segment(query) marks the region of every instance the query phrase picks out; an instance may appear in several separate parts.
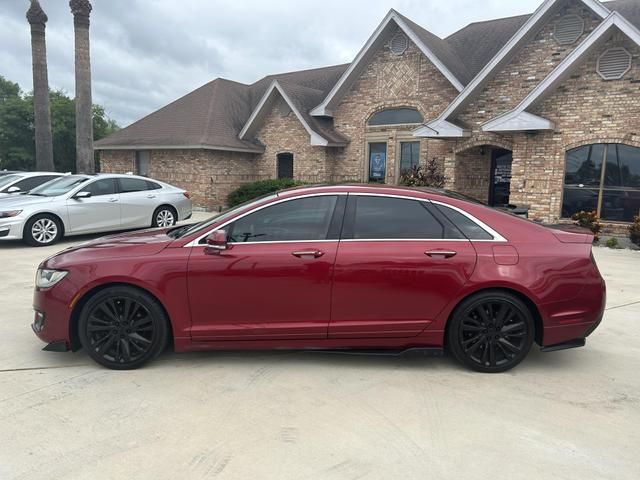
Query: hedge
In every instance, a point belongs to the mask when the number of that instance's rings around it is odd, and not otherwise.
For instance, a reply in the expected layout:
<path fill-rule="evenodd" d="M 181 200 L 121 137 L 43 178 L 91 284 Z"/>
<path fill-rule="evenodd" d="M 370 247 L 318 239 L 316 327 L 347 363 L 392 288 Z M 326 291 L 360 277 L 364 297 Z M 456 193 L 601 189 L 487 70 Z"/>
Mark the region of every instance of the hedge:
<path fill-rule="evenodd" d="M 227 198 L 227 203 L 229 207 L 233 207 L 267 194 L 276 192 L 277 191 L 302 185 L 302 183 L 291 179 L 271 179 L 245 184 L 230 193 Z"/>

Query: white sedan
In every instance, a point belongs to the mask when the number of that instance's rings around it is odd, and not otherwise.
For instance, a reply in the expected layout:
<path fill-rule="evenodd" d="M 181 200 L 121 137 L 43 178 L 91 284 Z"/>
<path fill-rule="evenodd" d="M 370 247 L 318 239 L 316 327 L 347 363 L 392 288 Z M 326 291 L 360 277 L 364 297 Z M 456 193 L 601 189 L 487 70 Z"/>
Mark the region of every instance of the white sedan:
<path fill-rule="evenodd" d="M 100 174 L 96 175 L 67 175 L 36 188 L 26 195 L 0 198 L 0 240 L 21 239 L 33 246 L 51 245 L 66 236 L 153 227 L 170 227 L 178 221 L 190 218 L 192 214 L 192 204 L 188 191 L 155 180 L 131 175 Z"/>

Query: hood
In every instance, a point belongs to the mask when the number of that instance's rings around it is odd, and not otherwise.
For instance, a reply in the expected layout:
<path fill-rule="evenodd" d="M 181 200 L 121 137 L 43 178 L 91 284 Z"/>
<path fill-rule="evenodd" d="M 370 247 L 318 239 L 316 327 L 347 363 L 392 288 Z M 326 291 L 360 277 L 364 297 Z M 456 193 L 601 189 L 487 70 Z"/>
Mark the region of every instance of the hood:
<path fill-rule="evenodd" d="M 46 197 L 31 195 L 9 194 L 0 195 L 0 210 L 11 209 L 19 209 L 20 207 L 53 202 L 57 197 Z"/>
<path fill-rule="evenodd" d="M 81 243 L 66 249 L 51 257 L 44 262 L 50 269 L 73 263 L 89 263 L 104 258 L 112 259 L 133 257 L 150 256 L 158 253 L 175 240 L 166 235 L 171 228 L 152 229 L 108 236 Z"/>

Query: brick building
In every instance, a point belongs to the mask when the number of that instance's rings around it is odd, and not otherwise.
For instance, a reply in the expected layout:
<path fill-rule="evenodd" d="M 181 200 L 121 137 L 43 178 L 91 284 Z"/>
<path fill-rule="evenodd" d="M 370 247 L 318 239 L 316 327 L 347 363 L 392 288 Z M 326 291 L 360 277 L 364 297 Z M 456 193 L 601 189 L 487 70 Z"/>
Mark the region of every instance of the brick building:
<path fill-rule="evenodd" d="M 96 144 L 104 172 L 134 171 L 189 188 L 197 205 L 212 209 L 224 205 L 227 193 L 244 182 L 285 176 L 312 182 L 353 180 L 397 183 L 402 170 L 435 158 L 444 170 L 448 187 L 492 204 L 511 203 L 530 206 L 532 218 L 552 223 L 581 210 L 597 210 L 613 229 L 632 219 L 640 209 L 640 0 L 546 0 L 533 14 L 474 23 L 442 40 L 392 9 L 350 64 L 268 76 L 251 85 L 217 79 Z"/>

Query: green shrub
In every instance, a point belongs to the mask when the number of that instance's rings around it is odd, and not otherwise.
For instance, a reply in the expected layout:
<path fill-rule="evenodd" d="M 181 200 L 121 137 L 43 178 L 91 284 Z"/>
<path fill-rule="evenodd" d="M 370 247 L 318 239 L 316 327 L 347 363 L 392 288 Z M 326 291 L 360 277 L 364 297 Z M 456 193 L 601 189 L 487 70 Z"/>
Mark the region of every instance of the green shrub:
<path fill-rule="evenodd" d="M 404 170 L 401 174 L 399 183 L 404 186 L 415 187 L 420 187 L 443 188 L 445 184 L 445 177 L 441 172 L 437 159 L 434 158 L 428 162 L 425 169 L 421 166 L 415 166 L 410 169 Z"/>
<path fill-rule="evenodd" d="M 615 249 L 619 248 L 619 243 L 617 238 L 615 237 L 611 237 L 606 243 L 606 245 L 608 248 Z"/>
<path fill-rule="evenodd" d="M 228 207 L 233 207 L 271 193 L 301 185 L 303 184 L 292 179 L 272 179 L 270 180 L 266 180 L 254 182 L 243 185 L 229 194 L 227 198 Z"/>
<path fill-rule="evenodd" d="M 640 216 L 638 216 L 634 218 L 634 223 L 629 227 L 630 237 L 631 240 L 635 245 L 640 246 Z"/>
<path fill-rule="evenodd" d="M 589 212 L 582 211 L 572 216 L 572 220 L 574 220 L 575 224 L 581 227 L 588 228 L 594 235 L 594 240 L 596 243 L 599 239 L 599 234 L 603 226 L 600 223 L 600 219 L 595 211 Z"/>

